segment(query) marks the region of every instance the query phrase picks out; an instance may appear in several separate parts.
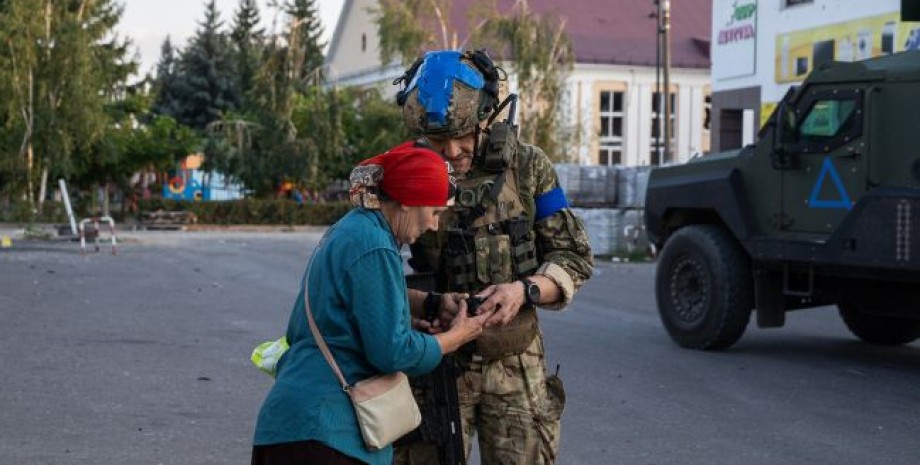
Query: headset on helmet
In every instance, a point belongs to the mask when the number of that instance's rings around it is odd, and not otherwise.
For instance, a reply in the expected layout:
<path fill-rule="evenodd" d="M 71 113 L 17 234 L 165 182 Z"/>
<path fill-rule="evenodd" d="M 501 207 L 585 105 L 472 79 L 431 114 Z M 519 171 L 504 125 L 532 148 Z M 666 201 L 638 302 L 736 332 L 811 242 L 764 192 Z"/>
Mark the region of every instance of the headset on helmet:
<path fill-rule="evenodd" d="M 449 50 L 426 52 L 400 77 L 395 80 L 393 84 L 402 84 L 403 88 L 397 92 L 397 102 L 403 109 L 404 120 L 408 128 L 417 134 L 430 136 L 457 137 L 475 131 L 479 123 L 489 117 L 498 107 L 498 94 L 499 70 L 484 50 L 462 52 Z"/>

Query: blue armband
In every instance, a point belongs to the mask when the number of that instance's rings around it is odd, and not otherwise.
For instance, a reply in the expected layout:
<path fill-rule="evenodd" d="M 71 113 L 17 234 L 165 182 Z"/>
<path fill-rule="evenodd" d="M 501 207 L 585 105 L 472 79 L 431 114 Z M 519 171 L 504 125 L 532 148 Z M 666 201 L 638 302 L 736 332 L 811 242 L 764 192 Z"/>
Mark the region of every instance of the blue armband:
<path fill-rule="evenodd" d="M 535 198 L 536 209 L 535 216 L 535 221 L 540 221 L 556 213 L 569 206 L 563 190 L 560 186 L 536 197 Z"/>

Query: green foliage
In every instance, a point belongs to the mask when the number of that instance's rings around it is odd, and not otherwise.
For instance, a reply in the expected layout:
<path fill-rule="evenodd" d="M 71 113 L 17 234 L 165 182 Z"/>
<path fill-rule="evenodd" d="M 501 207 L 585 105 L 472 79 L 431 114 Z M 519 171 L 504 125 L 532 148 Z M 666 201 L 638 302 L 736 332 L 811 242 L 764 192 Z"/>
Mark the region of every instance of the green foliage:
<path fill-rule="evenodd" d="M 26 200 L 19 200 L 4 204 L 0 204 L 0 222 L 20 224 L 45 223 L 53 223 L 66 224 L 68 220 L 65 207 L 61 202 L 45 202 L 40 210 L 36 214 L 33 210 L 32 204 Z"/>
<path fill-rule="evenodd" d="M 34 201 L 40 179 L 86 175 L 84 168 L 98 164 L 111 165 L 112 159 L 97 163 L 94 147 L 105 139 L 111 127 L 106 105 L 124 92 L 126 78 L 136 69 L 137 64 L 127 58 L 130 42 L 117 36 L 113 31 L 122 14 L 122 8 L 112 0 L 88 2 L 48 2 L 37 0 L 10 0 L 3 3 L 0 13 L 0 30 L 4 31 L 4 45 L 0 52 L 0 176 L 20 180 L 2 185 L 2 190 L 12 195 L 24 195 Z"/>
<path fill-rule="evenodd" d="M 519 84 L 520 99 L 519 108 L 527 110 L 520 112 L 521 139 L 538 145 L 557 162 L 568 161 L 562 153 L 572 133 L 561 120 L 560 113 L 565 78 L 573 67 L 574 55 L 565 28 L 564 22 L 552 15 L 539 15 L 531 11 L 527 0 L 517 1 L 508 13 L 501 15 L 495 7 L 487 7 L 488 3 L 494 4 L 495 0 L 491 0 L 484 5 L 484 10 L 494 12 L 477 31 L 475 41 L 486 45 L 501 53 L 506 59 Z"/>
<path fill-rule="evenodd" d="M 384 151 L 402 140 L 401 118 L 395 105 L 383 102 L 380 92 L 320 87 L 318 68 L 322 62 L 317 36 L 319 32 L 313 1 L 290 1 L 283 4 L 283 11 L 288 15 L 287 30 L 273 40 L 267 41 L 262 53 L 262 61 L 248 94 L 247 105 L 243 112 L 226 114 L 222 120 L 211 124 L 209 134 L 212 139 L 206 151 L 208 165 L 242 182 L 258 197 L 271 196 L 283 182 L 290 182 L 302 188 L 321 189 L 331 180 L 346 177 L 357 161 Z"/>
<path fill-rule="evenodd" d="M 381 0 L 377 8 L 370 8 L 370 12 L 378 28 L 380 57 L 382 63 L 390 63 L 396 59 L 407 65 L 415 61 L 422 51 L 430 49 L 456 48 L 460 46 L 455 33 L 450 33 L 451 26 L 449 22 L 451 4 L 451 0 Z"/>
<path fill-rule="evenodd" d="M 345 110 L 343 116 L 343 129 L 346 139 L 347 150 L 337 167 L 330 168 L 334 178 L 346 178 L 353 166 L 362 160 L 381 153 L 412 137 L 404 127 L 401 110 L 392 100 L 383 98 L 379 90 L 375 88 L 365 89 L 352 88 L 344 90 Z"/>
<path fill-rule="evenodd" d="M 47 179 L 50 193 L 57 178 L 66 177 L 73 201 L 87 200 L 86 210 L 98 213 L 94 192 L 101 186 L 115 186 L 127 197 L 135 193 L 131 180 L 138 173 L 161 173 L 174 169 L 177 161 L 192 152 L 206 153 L 205 170 L 216 170 L 243 184 L 257 197 L 273 197 L 281 182 L 294 182 L 299 188 L 320 189 L 332 180 L 345 177 L 357 161 L 382 152 L 406 138 L 398 108 L 374 90 L 323 88 L 321 31 L 315 0 L 279 0 L 268 3 L 282 18 L 283 31 L 268 35 L 258 27 L 260 15 L 256 0 L 240 0 L 228 29 L 221 21 L 214 0 L 208 0 L 197 32 L 187 46 L 177 48 L 168 38 L 164 41 L 155 75 L 130 85 L 126 81 L 137 65 L 128 58 L 130 42 L 114 33 L 122 11 L 116 0 L 52 2 L 41 0 L 0 0 L 0 27 L 5 37 L 0 52 L 0 202 L 6 201 L 3 217 L 26 215 L 41 208 L 35 201 L 42 178 Z M 27 198 L 27 207 L 9 207 L 11 199 Z M 286 211 L 284 204 L 271 204 L 266 211 Z"/>
<path fill-rule="evenodd" d="M 237 80 L 236 85 L 240 92 L 245 103 L 247 99 L 247 95 L 254 85 L 255 76 L 258 69 L 261 52 L 264 45 L 264 30 L 258 27 L 260 20 L 260 14 L 255 0 L 240 0 L 234 18 L 230 35 L 234 48 L 233 53 L 235 58 L 237 73 Z"/>
<path fill-rule="evenodd" d="M 293 62 L 291 68 L 295 78 L 301 89 L 311 83 L 319 84 L 319 73 L 324 61 L 322 50 L 325 44 L 320 42 L 320 38 L 323 33 L 323 29 L 318 16 L 315 0 L 287 0 L 282 8 L 289 18 L 289 26 L 288 45 Z"/>
<path fill-rule="evenodd" d="M 251 224 L 274 225 L 331 225 L 351 209 L 350 204 L 345 202 L 311 203 L 300 205 L 290 200 L 278 199 L 245 199 L 233 201 L 209 202 L 191 202 L 160 199 L 152 199 L 139 201 L 141 212 L 151 212 L 159 210 L 172 211 L 190 211 L 196 215 L 199 223 L 206 224 Z"/>
<path fill-rule="evenodd" d="M 161 53 L 156 68 L 156 74 L 153 91 L 154 99 L 152 110 L 155 114 L 167 116 L 173 118 L 182 111 L 181 81 L 178 72 L 178 61 L 175 50 L 168 35 L 161 46 Z"/>
<path fill-rule="evenodd" d="M 224 113 L 238 109 L 240 104 L 240 93 L 235 78 L 236 70 L 228 35 L 221 31 L 223 24 L 216 9 L 215 0 L 211 0 L 206 6 L 205 17 L 187 49 L 182 54 L 177 67 L 178 80 L 176 90 L 180 104 L 176 113 L 170 115 L 182 124 L 203 132 L 210 123 L 220 120 Z"/>

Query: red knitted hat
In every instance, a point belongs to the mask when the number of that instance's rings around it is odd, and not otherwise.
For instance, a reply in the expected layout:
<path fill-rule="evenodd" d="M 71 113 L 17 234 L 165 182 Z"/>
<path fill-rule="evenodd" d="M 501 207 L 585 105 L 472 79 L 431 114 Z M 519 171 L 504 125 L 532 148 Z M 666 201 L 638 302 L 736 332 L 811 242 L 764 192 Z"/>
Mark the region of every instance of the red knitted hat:
<path fill-rule="evenodd" d="M 363 161 L 358 166 L 377 165 L 383 168 L 383 177 L 379 184 L 380 190 L 390 198 L 406 206 L 447 206 L 450 190 L 450 186 L 447 162 L 435 152 L 427 148 L 416 146 L 416 142 L 406 142 L 389 150 L 385 153 Z"/>

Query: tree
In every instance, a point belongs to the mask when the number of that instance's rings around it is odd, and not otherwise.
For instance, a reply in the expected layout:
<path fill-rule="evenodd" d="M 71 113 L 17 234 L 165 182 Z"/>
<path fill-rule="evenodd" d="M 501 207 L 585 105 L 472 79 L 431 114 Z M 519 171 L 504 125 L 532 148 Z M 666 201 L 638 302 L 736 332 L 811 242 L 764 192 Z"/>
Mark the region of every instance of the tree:
<path fill-rule="evenodd" d="M 0 29 L 5 32 L 5 46 L 1 53 L 0 89 L 8 93 L 0 99 L 5 131 L 19 134 L 20 142 L 13 155 L 22 166 L 18 171 L 25 174 L 25 181 L 16 188 L 34 202 L 43 200 L 48 176 L 81 176 L 97 155 L 93 150 L 94 145 L 104 138 L 111 125 L 104 106 L 123 95 L 126 78 L 137 69 L 137 64 L 126 57 L 131 42 L 113 33 L 122 13 L 122 8 L 112 0 L 57 2 L 34 0 L 6 0 L 0 13 Z"/>
<path fill-rule="evenodd" d="M 178 63 L 174 47 L 168 35 L 161 46 L 160 57 L 156 66 L 156 76 L 154 82 L 154 101 L 152 107 L 153 114 L 175 117 L 182 111 L 182 102 L 180 98 L 181 88 L 178 73 Z"/>
<path fill-rule="evenodd" d="M 565 161 L 564 149 L 574 131 L 565 125 L 561 111 L 566 77 L 573 67 L 574 57 L 571 45 L 565 30 L 565 21 L 551 15 L 538 15 L 531 10 L 527 0 L 517 0 L 508 14 L 501 15 L 494 6 L 485 5 L 484 11 L 492 11 L 474 37 L 477 42 L 491 47 L 501 53 L 517 80 L 520 94 L 520 108 L 529 110 L 520 114 L 521 139 L 538 145 L 556 161 Z"/>
<path fill-rule="evenodd" d="M 392 98 L 385 98 L 377 88 L 366 89 L 352 88 L 344 90 L 343 130 L 346 139 L 345 143 L 346 149 L 340 157 L 334 157 L 325 163 L 323 170 L 335 178 L 346 178 L 355 164 L 364 159 L 384 152 L 411 137 L 404 125 L 400 108 L 392 103 Z"/>
<path fill-rule="evenodd" d="M 450 21 L 451 0 L 381 0 L 376 8 L 371 8 L 371 13 L 377 26 L 380 43 L 380 58 L 382 63 L 390 63 L 397 58 L 406 65 L 415 61 L 424 50 L 433 49 L 458 49 L 467 41 L 460 41 Z"/>
<path fill-rule="evenodd" d="M 303 90 L 305 86 L 310 84 L 310 80 L 313 76 L 317 76 L 324 62 L 324 57 L 322 50 L 325 44 L 320 42 L 320 38 L 323 32 L 322 26 L 320 22 L 314 0 L 287 0 L 283 9 L 289 18 L 289 28 L 288 45 L 293 61 L 291 68 L 299 88 Z M 318 83 L 318 79 L 314 79 L 313 84 Z"/>
<path fill-rule="evenodd" d="M 301 133 L 293 121 L 294 109 L 320 101 L 310 96 L 319 86 L 318 73 L 323 60 L 318 39 L 320 32 L 313 0 L 297 0 L 283 3 L 280 7 L 286 16 L 285 30 L 269 38 L 262 50 L 262 61 L 254 77 L 253 84 L 244 111 L 226 115 L 223 119 L 210 125 L 210 134 L 217 139 L 206 152 L 208 161 L 235 179 L 241 181 L 257 195 L 265 196 L 273 193 L 281 182 L 292 181 L 316 188 L 323 178 L 307 174 L 321 172 L 317 165 L 319 151 L 334 150 L 341 145 L 335 141 L 342 138 L 330 135 L 317 127 L 305 127 Z M 322 127 L 337 127 L 340 123 L 335 110 L 325 114 L 327 120 Z M 310 106 L 313 111 L 323 111 Z"/>
<path fill-rule="evenodd" d="M 179 123 L 204 132 L 208 124 L 221 119 L 223 113 L 238 110 L 240 103 L 240 96 L 234 76 L 236 71 L 227 35 L 220 30 L 223 25 L 216 7 L 215 0 L 211 0 L 206 6 L 205 16 L 189 46 L 183 53 L 179 63 L 178 98 L 183 102 L 179 111 L 175 116 Z"/>
<path fill-rule="evenodd" d="M 237 81 L 236 85 L 244 102 L 254 86 L 255 75 L 259 66 L 260 55 L 264 44 L 264 29 L 258 27 L 260 20 L 259 10 L 255 0 L 240 0 L 234 18 L 230 35 L 234 45 L 235 59 L 237 74 Z"/>

